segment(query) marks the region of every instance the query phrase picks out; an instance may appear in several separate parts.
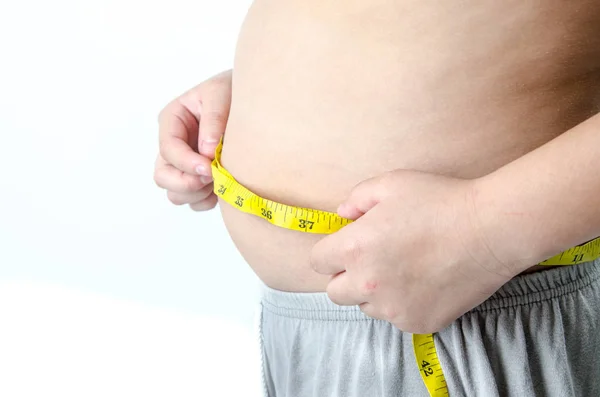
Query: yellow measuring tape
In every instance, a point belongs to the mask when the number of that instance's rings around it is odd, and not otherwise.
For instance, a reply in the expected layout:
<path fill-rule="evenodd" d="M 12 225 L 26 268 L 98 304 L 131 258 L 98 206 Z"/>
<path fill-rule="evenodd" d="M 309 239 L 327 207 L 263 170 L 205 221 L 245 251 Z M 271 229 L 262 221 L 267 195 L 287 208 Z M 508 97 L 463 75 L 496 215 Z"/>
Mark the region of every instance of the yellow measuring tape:
<path fill-rule="evenodd" d="M 278 203 L 258 196 L 237 182 L 229 172 L 223 168 L 220 162 L 222 147 L 222 140 L 217 147 L 212 167 L 214 183 L 214 192 L 226 202 L 244 212 L 260 217 L 277 226 L 308 233 L 327 234 L 334 233 L 353 221 L 342 217 L 335 213 L 307 208 L 302 208 Z M 446 382 L 435 346 L 433 334 L 413 334 L 413 345 L 418 367 L 426 387 L 431 397 L 438 397 L 449 396 Z M 541 263 L 541 265 L 571 265 L 594 260 L 600 257 L 600 237 L 589 242 L 572 248 Z"/>

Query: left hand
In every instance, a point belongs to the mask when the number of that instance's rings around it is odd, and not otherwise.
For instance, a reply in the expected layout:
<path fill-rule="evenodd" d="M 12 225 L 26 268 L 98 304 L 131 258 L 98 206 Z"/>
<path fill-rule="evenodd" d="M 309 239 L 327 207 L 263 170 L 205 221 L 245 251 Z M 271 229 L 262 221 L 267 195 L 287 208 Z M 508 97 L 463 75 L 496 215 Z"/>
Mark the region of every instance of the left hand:
<path fill-rule="evenodd" d="M 396 170 L 356 185 L 348 200 L 337 209 L 340 216 L 356 220 L 341 230 L 324 238 L 315 245 L 311 255 L 311 264 L 316 272 L 332 276 L 327 288 L 330 299 L 338 305 L 360 305 L 361 310 L 370 317 L 388 321 L 404 332 L 429 333 L 437 332 L 468 311 L 484 301 L 515 275 L 511 269 L 498 261 L 479 231 L 473 207 L 473 188 L 477 180 L 466 180 L 407 170 Z"/>
<path fill-rule="evenodd" d="M 225 131 L 230 111 L 232 90 L 232 71 L 229 70 L 212 77 L 178 97 L 165 107 L 159 114 L 159 152 L 155 164 L 154 180 L 158 186 L 167 190 L 168 199 L 174 204 L 179 205 L 189 204 L 193 211 L 207 211 L 217 206 L 217 197 L 213 191 L 211 162 L 214 158 L 215 149 Z"/>

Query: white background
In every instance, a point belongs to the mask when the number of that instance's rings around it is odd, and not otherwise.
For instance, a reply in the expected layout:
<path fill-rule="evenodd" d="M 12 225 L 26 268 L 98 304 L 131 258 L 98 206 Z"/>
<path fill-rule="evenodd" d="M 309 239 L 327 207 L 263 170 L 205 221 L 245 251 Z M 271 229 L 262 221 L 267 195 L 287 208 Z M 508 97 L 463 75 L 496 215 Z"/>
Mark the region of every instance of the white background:
<path fill-rule="evenodd" d="M 231 67 L 239 28 L 251 1 L 247 0 L 180 0 L 160 1 L 122 0 L 0 0 L 0 396 L 255 396 L 259 381 L 252 355 L 255 342 L 252 325 L 257 296 L 257 279 L 239 256 L 222 225 L 219 212 L 199 213 L 171 205 L 151 177 L 157 149 L 157 113 L 172 98 L 216 73 Z"/>

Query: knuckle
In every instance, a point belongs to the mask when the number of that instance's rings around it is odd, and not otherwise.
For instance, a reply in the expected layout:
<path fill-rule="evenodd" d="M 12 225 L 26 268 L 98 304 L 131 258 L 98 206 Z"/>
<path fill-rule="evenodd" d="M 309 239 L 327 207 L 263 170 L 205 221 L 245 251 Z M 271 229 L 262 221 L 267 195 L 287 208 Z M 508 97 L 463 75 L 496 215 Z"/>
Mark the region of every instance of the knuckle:
<path fill-rule="evenodd" d="M 373 279 L 367 279 L 369 280 L 363 282 L 360 286 L 360 290 L 359 290 L 362 295 L 366 297 L 372 296 L 378 288 L 379 287 L 379 283 L 377 280 Z"/>
<path fill-rule="evenodd" d="M 363 254 L 363 244 L 357 239 L 353 238 L 346 241 L 342 247 L 342 251 L 346 259 L 347 260 L 353 262 L 358 262 L 362 258 Z"/>

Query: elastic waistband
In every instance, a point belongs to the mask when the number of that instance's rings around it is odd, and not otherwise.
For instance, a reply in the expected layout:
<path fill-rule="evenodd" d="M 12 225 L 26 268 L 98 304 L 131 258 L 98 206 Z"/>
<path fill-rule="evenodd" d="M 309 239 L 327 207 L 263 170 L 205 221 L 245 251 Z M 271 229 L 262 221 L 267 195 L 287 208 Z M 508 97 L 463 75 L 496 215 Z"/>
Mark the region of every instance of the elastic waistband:
<path fill-rule="evenodd" d="M 486 301 L 472 310 L 471 312 L 478 312 L 501 309 L 535 303 L 552 299 L 581 290 L 600 279 L 600 259 L 595 261 L 571 266 L 563 266 L 538 272 L 517 276 L 503 286 Z M 299 293 L 285 292 L 272 289 L 263 284 L 262 289 L 262 301 L 263 309 L 276 315 L 294 318 L 330 321 L 344 321 L 373 320 L 367 316 L 356 306 L 339 306 L 330 301 L 326 293 Z"/>

